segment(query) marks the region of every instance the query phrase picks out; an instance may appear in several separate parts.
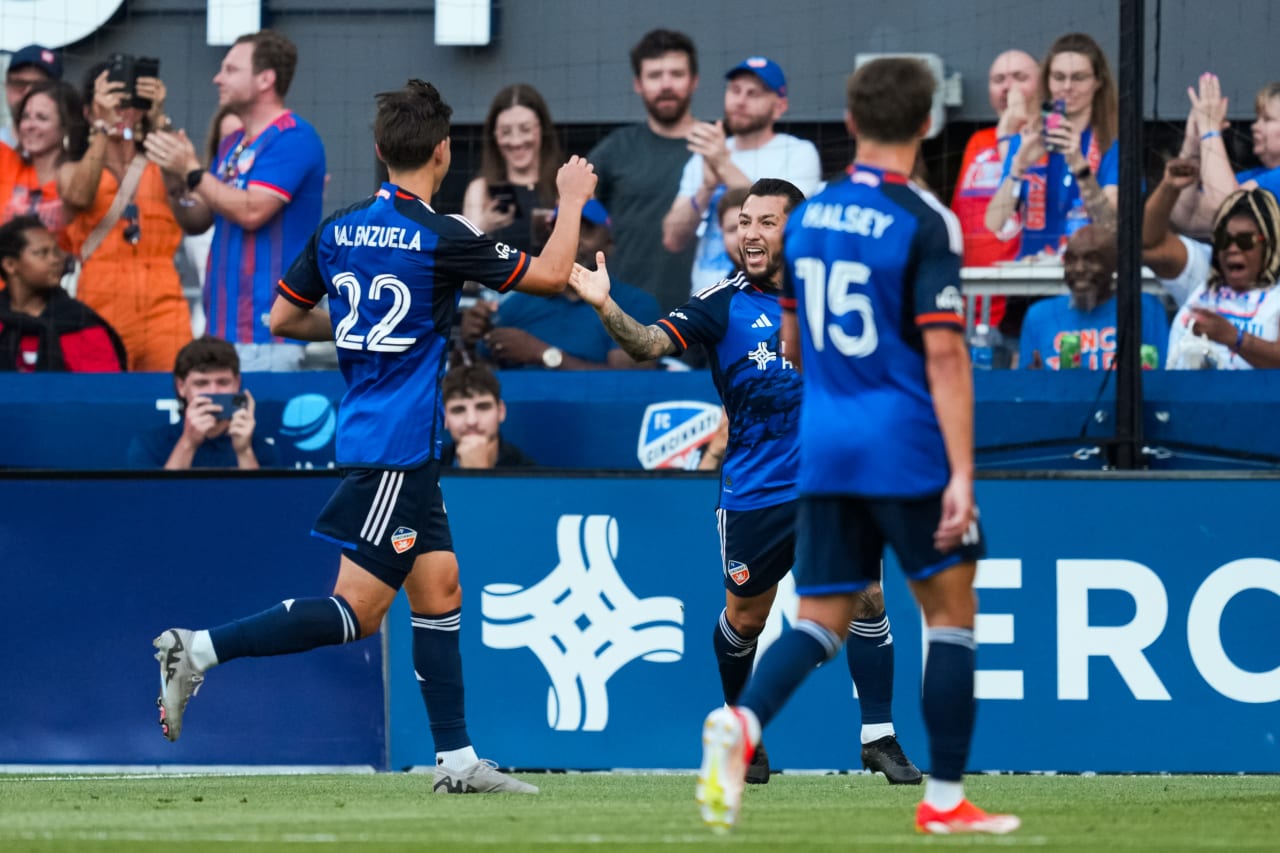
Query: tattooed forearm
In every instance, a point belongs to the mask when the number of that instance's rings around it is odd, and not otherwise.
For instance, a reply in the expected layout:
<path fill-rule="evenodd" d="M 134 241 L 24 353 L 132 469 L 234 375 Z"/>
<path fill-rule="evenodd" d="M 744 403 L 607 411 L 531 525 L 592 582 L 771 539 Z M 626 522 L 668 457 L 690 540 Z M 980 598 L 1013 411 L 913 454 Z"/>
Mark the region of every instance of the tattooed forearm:
<path fill-rule="evenodd" d="M 676 352 L 674 345 L 664 332 L 654 325 L 644 326 L 628 315 L 610 299 L 600 316 L 605 329 L 627 354 L 637 361 L 646 361 Z"/>
<path fill-rule="evenodd" d="M 1091 175 L 1078 182 L 1080 197 L 1084 203 L 1092 224 L 1115 235 L 1117 226 L 1117 217 L 1116 212 L 1098 183 L 1095 176 Z"/>

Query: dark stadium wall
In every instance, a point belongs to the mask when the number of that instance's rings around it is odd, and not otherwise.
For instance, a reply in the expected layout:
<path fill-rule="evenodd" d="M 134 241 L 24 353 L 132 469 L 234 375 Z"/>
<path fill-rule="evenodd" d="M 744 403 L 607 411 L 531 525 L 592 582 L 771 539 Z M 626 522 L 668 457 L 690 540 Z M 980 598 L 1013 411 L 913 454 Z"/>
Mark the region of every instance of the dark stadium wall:
<path fill-rule="evenodd" d="M 984 83 L 989 62 L 1000 50 L 1018 46 L 1040 56 L 1057 35 L 1079 29 L 1095 36 L 1114 64 L 1118 58 L 1118 12 L 1110 0 L 1034 5 L 1016 0 L 903 0 L 890 4 L 857 0 L 811 0 L 790 4 L 752 0 L 654 0 L 641 4 L 615 0 L 524 0 L 495 3 L 495 36 L 487 47 L 441 47 L 433 44 L 434 3 L 423 0 L 377 0 L 358 6 L 345 0 L 275 0 L 264 4 L 263 22 L 296 40 L 301 62 L 287 103 L 316 125 L 326 145 L 330 173 L 329 208 L 368 192 L 375 177 L 369 130 L 373 94 L 415 76 L 435 81 L 453 106 L 459 131 L 454 180 L 462 180 L 473 170 L 476 152 L 466 127 L 481 122 L 493 93 L 507 83 L 523 80 L 539 87 L 574 150 L 585 148 L 613 124 L 640 120 L 639 100 L 632 94 L 628 50 L 643 32 L 660 25 L 680 29 L 694 37 L 700 52 L 702 84 L 694 100 L 694 113 L 709 120 L 720 114 L 721 73 L 751 53 L 766 54 L 784 66 L 790 86 L 789 122 L 801 123 L 795 133 L 820 127 L 824 164 L 837 163 L 847 149 L 839 129 L 844 80 L 858 52 L 935 52 L 962 79 L 963 105 L 947 110 L 954 129 L 927 153 L 936 163 L 931 176 L 944 190 L 951 179 L 947 159 L 957 157 L 969 130 L 992 120 Z M 1210 17 L 1192 0 L 1147 2 L 1147 119 L 1179 126 L 1187 114 L 1186 88 L 1206 69 L 1221 75 L 1234 119 L 1252 118 L 1252 93 L 1266 81 L 1257 59 L 1269 55 L 1280 10 L 1261 0 L 1237 0 L 1216 5 Z M 205 44 L 205 4 L 191 0 L 125 0 L 121 11 L 93 35 L 67 48 L 67 77 L 77 82 L 90 63 L 115 51 L 159 56 L 174 119 L 201 138 L 216 104 L 212 78 L 226 49 Z"/>

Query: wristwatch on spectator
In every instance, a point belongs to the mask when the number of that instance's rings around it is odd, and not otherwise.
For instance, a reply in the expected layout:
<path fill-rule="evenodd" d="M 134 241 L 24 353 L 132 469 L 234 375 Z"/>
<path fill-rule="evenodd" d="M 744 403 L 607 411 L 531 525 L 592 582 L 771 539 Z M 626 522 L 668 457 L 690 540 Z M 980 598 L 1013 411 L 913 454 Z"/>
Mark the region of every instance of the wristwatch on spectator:
<path fill-rule="evenodd" d="M 185 177 L 185 181 L 188 191 L 194 192 L 199 185 L 206 171 L 204 168 L 197 168 L 188 172 Z"/>
<path fill-rule="evenodd" d="M 559 368 L 563 361 L 563 351 L 556 347 L 551 346 L 544 350 L 541 356 L 541 361 L 546 368 L 553 369 Z"/>

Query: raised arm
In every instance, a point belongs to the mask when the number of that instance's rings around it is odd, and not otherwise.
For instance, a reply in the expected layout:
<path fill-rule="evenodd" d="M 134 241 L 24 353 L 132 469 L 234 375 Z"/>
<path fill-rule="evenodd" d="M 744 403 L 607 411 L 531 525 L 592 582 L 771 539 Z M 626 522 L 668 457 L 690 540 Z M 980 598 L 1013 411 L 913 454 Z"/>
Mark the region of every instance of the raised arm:
<path fill-rule="evenodd" d="M 596 310 L 606 331 L 632 359 L 638 362 L 651 360 L 677 353 L 677 347 L 662 329 L 656 325 L 643 325 L 622 310 L 610 296 L 611 283 L 608 275 L 604 253 L 597 252 L 597 268 L 594 272 L 576 264 L 568 282 L 582 299 Z"/>
<path fill-rule="evenodd" d="M 1210 233 L 1214 217 L 1223 200 L 1239 187 L 1227 153 L 1221 132 L 1227 111 L 1228 100 L 1221 95 L 1220 83 L 1216 75 L 1205 73 L 1200 77 L 1198 90 L 1189 87 L 1187 91 L 1192 107 L 1189 123 L 1194 123 L 1200 134 L 1197 141 L 1200 160 L 1200 172 L 1199 191 L 1188 190 L 1182 201 L 1174 209 L 1171 221 L 1177 230 L 1190 236 L 1203 237 Z M 1184 151 L 1189 144 L 1184 140 Z"/>
<path fill-rule="evenodd" d="M 1028 168 L 1039 160 L 1045 153 L 1040 131 L 1041 122 L 1038 117 L 1025 124 L 1019 133 L 1019 144 L 1008 167 L 1008 171 L 988 204 L 984 222 L 988 230 L 998 236 L 1004 232 L 1006 223 L 1015 212 L 1020 202 L 1021 185 Z"/>
<path fill-rule="evenodd" d="M 559 208 L 551 235 L 541 253 L 531 260 L 529 269 L 515 289 L 519 291 L 542 295 L 562 293 L 572 271 L 578 247 L 582 206 L 592 197 L 596 184 L 596 177 L 591 163 L 575 155 L 558 170 L 557 177 L 557 188 L 559 196 Z"/>
<path fill-rule="evenodd" d="M 91 126 L 88 149 L 79 161 L 63 163 L 59 168 L 57 176 L 58 192 L 64 206 L 70 208 L 73 213 L 86 209 L 91 206 L 96 196 L 105 162 L 109 134 L 117 133 L 120 121 L 119 104 L 124 95 L 124 83 L 107 81 L 108 72 L 104 69 L 94 81 L 94 98 L 90 108 Z"/>
<path fill-rule="evenodd" d="M 1173 279 L 1179 276 L 1185 268 L 1188 259 L 1186 247 L 1173 231 L 1170 224 L 1172 211 L 1187 188 L 1195 188 L 1198 172 L 1197 165 L 1193 160 L 1177 158 L 1166 162 L 1164 176 L 1145 203 L 1142 236 L 1143 248 L 1142 261 L 1161 279 Z"/>

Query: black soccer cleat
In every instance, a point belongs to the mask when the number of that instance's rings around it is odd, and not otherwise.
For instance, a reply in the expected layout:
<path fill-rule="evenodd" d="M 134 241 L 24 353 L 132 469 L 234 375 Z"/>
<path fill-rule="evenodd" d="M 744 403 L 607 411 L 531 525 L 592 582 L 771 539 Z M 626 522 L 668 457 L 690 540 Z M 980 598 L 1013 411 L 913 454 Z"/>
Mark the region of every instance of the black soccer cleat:
<path fill-rule="evenodd" d="M 756 747 L 753 757 L 746 769 L 745 780 L 748 784 L 768 784 L 771 772 L 768 756 L 763 743 L 761 741 Z"/>
<path fill-rule="evenodd" d="M 921 772 L 905 755 L 895 735 L 888 735 L 862 746 L 861 759 L 864 769 L 883 773 L 890 785 L 916 785 L 922 782 L 923 776 Z"/>

